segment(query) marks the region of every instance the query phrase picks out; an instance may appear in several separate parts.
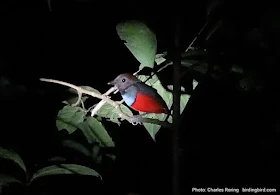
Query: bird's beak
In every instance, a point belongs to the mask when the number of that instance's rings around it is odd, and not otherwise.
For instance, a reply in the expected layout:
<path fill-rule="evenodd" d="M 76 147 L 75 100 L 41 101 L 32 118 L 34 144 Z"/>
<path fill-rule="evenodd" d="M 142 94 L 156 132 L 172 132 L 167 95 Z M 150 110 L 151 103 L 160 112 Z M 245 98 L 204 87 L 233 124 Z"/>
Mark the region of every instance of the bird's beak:
<path fill-rule="evenodd" d="M 115 85 L 115 80 L 111 81 L 106 84 L 111 85 Z"/>

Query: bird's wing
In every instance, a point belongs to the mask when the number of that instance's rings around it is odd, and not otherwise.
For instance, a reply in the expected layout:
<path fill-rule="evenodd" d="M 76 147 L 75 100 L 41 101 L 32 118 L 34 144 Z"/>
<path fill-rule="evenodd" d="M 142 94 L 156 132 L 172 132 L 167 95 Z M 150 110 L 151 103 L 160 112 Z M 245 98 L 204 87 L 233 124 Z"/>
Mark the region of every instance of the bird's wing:
<path fill-rule="evenodd" d="M 149 95 L 153 96 L 156 100 L 158 100 L 160 104 L 165 105 L 163 106 L 167 107 L 165 102 L 162 98 L 158 93 L 156 89 L 152 88 L 152 87 L 145 84 L 141 82 L 138 82 L 133 85 L 136 85 L 142 94 Z"/>

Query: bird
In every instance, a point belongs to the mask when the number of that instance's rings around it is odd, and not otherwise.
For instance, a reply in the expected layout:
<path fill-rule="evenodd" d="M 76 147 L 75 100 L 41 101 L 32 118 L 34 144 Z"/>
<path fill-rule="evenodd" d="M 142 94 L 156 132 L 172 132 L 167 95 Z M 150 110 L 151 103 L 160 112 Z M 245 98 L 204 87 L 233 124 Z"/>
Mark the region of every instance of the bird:
<path fill-rule="evenodd" d="M 119 91 L 125 103 L 134 110 L 142 112 L 149 113 L 162 114 L 160 113 L 170 114 L 170 112 L 165 102 L 155 89 L 141 81 L 135 76 L 133 74 L 129 73 L 124 73 L 119 75 L 118 75 L 115 79 L 109 82 L 108 81 L 108 85 L 112 85 L 116 87 Z"/>

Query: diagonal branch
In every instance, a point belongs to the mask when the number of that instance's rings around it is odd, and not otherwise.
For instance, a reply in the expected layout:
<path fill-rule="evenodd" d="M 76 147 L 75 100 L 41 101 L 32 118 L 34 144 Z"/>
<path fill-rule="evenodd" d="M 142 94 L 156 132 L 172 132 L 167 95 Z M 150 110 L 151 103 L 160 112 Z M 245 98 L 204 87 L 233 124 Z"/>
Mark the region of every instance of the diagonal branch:
<path fill-rule="evenodd" d="M 126 120 L 134 125 L 140 124 L 144 122 L 147 123 L 157 124 L 168 128 L 170 127 L 170 124 L 166 122 L 161 121 L 156 119 L 144 118 L 139 115 L 131 116 L 128 115 L 122 112 L 121 108 L 120 110 L 120 105 L 121 103 L 116 102 L 110 99 L 107 95 L 108 95 L 116 89 L 111 89 L 115 87 L 113 87 L 110 89 L 104 94 L 100 94 L 96 92 L 87 90 L 81 87 L 62 81 L 51 79 L 42 78 L 39 80 L 46 82 L 54 83 L 69 87 L 76 90 L 79 96 L 79 99 L 82 94 L 86 94 L 96 98 L 100 99 L 105 102 L 106 102 L 111 105 L 116 109 L 118 114 L 121 119 Z"/>

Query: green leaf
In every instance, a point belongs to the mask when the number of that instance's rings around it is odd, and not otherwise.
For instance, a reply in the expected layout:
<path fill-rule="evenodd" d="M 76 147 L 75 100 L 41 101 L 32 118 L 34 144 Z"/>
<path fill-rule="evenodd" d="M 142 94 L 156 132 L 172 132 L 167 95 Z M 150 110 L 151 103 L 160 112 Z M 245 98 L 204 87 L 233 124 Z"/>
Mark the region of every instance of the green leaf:
<path fill-rule="evenodd" d="M 78 99 L 78 96 L 76 96 L 74 97 L 69 98 L 65 101 L 63 101 L 63 103 L 71 105 L 76 103 Z M 84 96 L 80 99 L 84 102 L 90 97 Z"/>
<path fill-rule="evenodd" d="M 79 86 L 82 88 L 89 91 L 97 93 L 97 94 L 101 94 L 99 91 L 89 86 Z"/>
<path fill-rule="evenodd" d="M 55 156 L 50 158 L 49 157 L 48 162 L 57 163 L 57 162 L 62 163 L 66 161 L 66 158 L 59 156 Z"/>
<path fill-rule="evenodd" d="M 66 104 L 58 113 L 56 123 L 58 130 L 61 130 L 66 129 L 70 134 L 74 132 L 77 128 L 79 123 L 83 122 L 86 114 L 80 107 L 74 107 L 67 105 Z"/>
<path fill-rule="evenodd" d="M 87 121 L 85 121 L 79 124 L 79 128 L 82 132 L 86 138 L 88 142 L 89 143 L 91 144 L 97 142 L 97 140 L 89 125 Z"/>
<path fill-rule="evenodd" d="M 124 40 L 126 46 L 138 61 L 141 63 L 140 68 L 141 69 L 144 67 L 148 67 L 153 68 L 154 66 L 155 57 L 157 48 L 157 41 L 156 36 L 145 24 L 138 21 L 125 21 L 127 22 L 119 23 L 116 27 L 116 29 L 119 36 L 121 40 Z"/>
<path fill-rule="evenodd" d="M 65 147 L 71 148 L 72 149 L 83 154 L 84 155 L 89 157 L 90 155 L 91 157 L 91 153 L 89 149 L 88 149 L 83 145 L 75 141 L 71 140 L 63 140 L 62 142 L 62 146 Z"/>
<path fill-rule="evenodd" d="M 161 127 L 160 125 L 148 123 L 143 123 L 143 125 L 146 129 L 154 141 L 155 141 L 155 137 L 157 133 Z M 158 114 L 150 113 L 145 115 L 145 118 L 150 118 L 157 119 L 161 121 L 164 121 L 166 119 L 167 115 L 165 114 Z"/>
<path fill-rule="evenodd" d="M 85 122 L 79 124 L 79 129 L 81 129 L 90 144 L 91 143 L 98 142 L 101 146 L 106 147 L 114 147 L 115 145 L 108 133 L 100 121 L 93 117 L 87 117 L 86 121 L 83 121 Z"/>
<path fill-rule="evenodd" d="M 97 112 L 96 114 L 101 117 L 107 118 L 108 119 L 112 122 L 117 123 L 119 125 L 120 125 L 120 121 L 118 120 L 119 118 L 119 114 L 118 114 L 116 109 L 111 105 L 107 103 L 105 103 Z M 130 109 L 126 106 L 121 104 L 120 107 L 123 113 L 127 114 L 129 116 L 133 116 L 133 114 Z"/>
<path fill-rule="evenodd" d="M 34 174 L 30 180 L 29 185 L 36 179 L 47 176 L 62 175 L 76 174 L 77 175 L 86 175 L 98 177 L 102 180 L 102 178 L 100 174 L 94 170 L 88 167 L 80 165 L 74 164 L 61 164 L 59 165 L 55 165 L 49 166 L 39 170 Z"/>
<path fill-rule="evenodd" d="M 165 57 L 167 54 L 167 52 L 165 52 L 161 54 L 156 54 L 155 57 L 155 61 L 157 64 L 158 65 L 166 61 Z"/>
<path fill-rule="evenodd" d="M 181 115 L 184 110 L 189 100 L 189 99 L 191 96 L 187 94 L 182 94 L 180 98 L 180 113 Z M 194 78 L 193 80 L 193 90 L 195 89 L 198 84 L 198 83 Z M 170 116 L 167 121 L 170 123 L 174 122 L 173 121 L 173 120 L 172 116 Z M 171 89 L 173 89 L 173 85 L 171 85 Z M 173 98 L 173 95 L 172 96 Z"/>
<path fill-rule="evenodd" d="M 21 184 L 23 183 L 19 180 L 11 176 L 3 174 L 0 174 L 0 187 L 1 189 L 1 184 L 18 183 Z"/>
<path fill-rule="evenodd" d="M 146 82 L 144 83 L 150 86 L 153 86 L 157 81 L 158 83 L 158 77 L 155 75 L 154 74 L 151 78 L 148 77 L 150 76 L 142 75 L 138 75 L 137 78 L 143 82 Z M 148 78 L 150 79 L 148 80 L 147 81 Z"/>
<path fill-rule="evenodd" d="M 163 99 L 166 103 L 169 109 L 171 108 L 172 102 L 172 93 L 169 92 L 163 87 L 158 78 L 156 75 L 152 75 L 154 76 L 145 83 L 150 86 L 151 86 L 155 89 L 156 89 L 158 93 Z M 155 136 L 161 127 L 160 125 L 147 123 L 143 123 L 144 126 L 152 138 L 154 140 L 155 140 Z M 165 114 L 158 114 L 150 113 L 145 115 L 145 118 L 151 118 L 163 121 L 166 119 L 167 115 Z M 149 76 L 141 75 L 138 77 L 141 81 L 145 81 Z M 140 114 L 142 113 L 141 111 Z"/>
<path fill-rule="evenodd" d="M 13 161 L 15 163 L 26 173 L 26 168 L 24 163 L 20 156 L 15 152 L 11 150 L 10 150 L 0 147 L 0 158 L 2 158 Z"/>
<path fill-rule="evenodd" d="M 194 91 L 197 86 L 198 84 L 198 80 L 197 82 L 194 78 L 193 81 L 193 89 Z"/>
<path fill-rule="evenodd" d="M 76 103 L 79 97 L 77 96 L 79 95 L 72 97 L 68 98 L 65 102 L 64 100 L 63 103 L 71 105 Z M 102 94 L 99 91 L 89 86 L 79 86 L 82 88 L 91 92 L 97 93 L 98 94 Z M 84 103 L 89 97 L 87 96 L 83 96 L 82 95 L 81 99 Z M 70 88 L 69 91 L 73 93 L 77 94 L 77 90 L 76 90 L 72 88 Z"/>
<path fill-rule="evenodd" d="M 156 89 L 158 93 L 163 99 L 166 103 L 169 109 L 171 108 L 173 101 L 173 97 L 172 93 L 168 91 L 163 87 L 158 78 L 156 75 L 152 75 L 154 76 L 146 82 L 146 84 L 151 86 L 155 89 Z M 156 133 L 158 132 L 161 126 L 159 125 L 147 123 L 143 123 L 144 126 L 148 132 L 151 136 L 154 141 L 155 139 Z M 185 108 L 190 97 L 191 96 L 187 94 L 183 94 L 181 95 L 180 106 L 180 113 L 182 113 Z M 166 119 L 167 115 L 165 114 L 158 114 L 150 113 L 145 115 L 145 118 L 150 118 L 157 119 L 161 121 L 163 121 Z M 141 75 L 138 77 L 141 81 L 145 81 L 149 76 Z M 195 88 L 197 86 L 198 82 L 194 80 L 193 83 L 193 88 Z M 168 119 L 168 122 L 172 123 L 172 117 L 171 115 Z M 172 84 L 171 87 L 173 87 Z M 142 113 L 141 111 L 140 114 Z"/>

